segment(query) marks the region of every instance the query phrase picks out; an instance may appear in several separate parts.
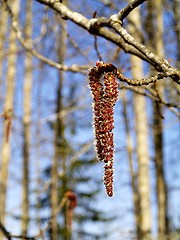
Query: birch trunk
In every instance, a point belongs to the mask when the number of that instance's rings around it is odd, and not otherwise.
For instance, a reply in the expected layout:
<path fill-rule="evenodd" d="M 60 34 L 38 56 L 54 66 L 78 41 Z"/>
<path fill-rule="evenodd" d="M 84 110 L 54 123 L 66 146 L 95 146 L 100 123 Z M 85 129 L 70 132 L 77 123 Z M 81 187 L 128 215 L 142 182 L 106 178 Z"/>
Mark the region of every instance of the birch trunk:
<path fill-rule="evenodd" d="M 158 209 L 158 239 L 165 238 L 168 233 L 168 218 L 167 187 L 165 178 L 164 173 L 164 167 L 163 144 L 163 121 L 162 116 L 163 108 L 161 104 L 157 102 L 153 102 L 153 124 L 154 146 L 155 155 L 154 159 L 156 172 L 156 190 Z M 163 6 L 161 0 L 154 1 L 150 0 L 147 5 L 148 9 L 148 17 L 147 26 L 149 26 L 147 32 L 149 36 L 149 43 L 152 50 L 154 52 L 161 58 L 165 57 L 164 56 L 163 31 Z M 163 82 L 158 82 L 154 84 L 154 88 L 160 98 L 164 96 L 163 89 L 164 89 Z"/>
<path fill-rule="evenodd" d="M 162 105 L 156 102 L 154 102 L 154 120 L 153 124 L 154 136 L 155 158 L 156 174 L 156 186 L 157 190 L 158 208 L 158 235 L 159 239 L 164 238 L 167 234 L 168 236 L 168 211 L 167 186 L 164 173 L 164 167 L 163 144 L 163 122 L 162 115 L 163 109 Z M 164 55 L 163 32 L 163 11 L 162 9 L 163 5 L 162 0 L 156 0 L 158 1 L 153 1 L 154 9 L 156 14 L 155 17 L 156 27 L 154 37 L 155 35 L 155 40 L 156 44 L 154 49 L 156 54 L 163 59 Z M 160 82 L 156 83 L 156 88 L 160 97 L 163 97 L 164 93 L 164 89 L 163 82 Z"/>
<path fill-rule="evenodd" d="M 174 26 L 176 35 L 177 43 L 177 68 L 180 68 L 180 11 L 179 13 L 180 6 L 180 2 L 179 0 L 176 0 L 172 1 L 173 5 L 174 19 L 175 17 L 174 22 Z"/>
<path fill-rule="evenodd" d="M 135 118 L 137 148 L 138 170 L 138 179 L 139 201 L 139 219 L 140 233 L 139 240 L 146 240 L 151 239 L 151 217 L 150 194 L 150 187 L 149 168 L 149 164 L 148 141 L 148 125 L 146 107 L 146 102 L 145 97 L 137 94 L 134 94 L 133 98 Z M 138 8 L 131 13 L 129 17 L 132 24 L 129 29 L 131 33 L 136 38 L 138 38 L 137 33 L 137 28 L 139 29 L 141 24 L 140 19 L 140 14 Z M 131 56 L 132 70 L 132 74 L 134 79 L 139 78 L 143 75 L 143 69 L 142 60 L 134 56 Z M 133 26 L 137 26 L 135 30 Z"/>
<path fill-rule="evenodd" d="M 62 103 L 63 95 L 63 89 L 64 73 L 63 71 L 59 71 L 59 81 L 57 91 L 57 98 L 56 109 L 57 119 L 55 125 L 55 138 L 54 140 L 55 152 L 52 165 L 52 184 L 51 199 L 52 217 L 51 240 L 57 240 L 58 238 L 58 227 L 56 215 L 58 206 L 58 169 L 59 165 L 61 165 L 64 176 L 66 173 L 66 164 L 65 159 L 63 155 L 64 147 L 63 148 L 64 142 L 64 125 L 65 125 L 63 117 L 62 118 L 61 113 L 63 109 L 63 101 Z M 62 28 L 61 27 L 61 32 L 58 36 L 57 40 L 58 44 L 58 56 L 59 62 L 60 64 L 64 64 L 64 60 L 66 52 L 66 40 L 67 36 L 66 31 L 66 24 L 61 18 L 60 20 L 61 24 Z M 70 240 L 68 232 L 67 233 L 67 229 L 64 234 L 64 239 Z M 62 188 L 65 189 L 61 192 L 65 192 L 66 186 L 66 182 L 62 182 Z M 59 159 L 61 159 L 61 162 L 59 162 Z M 66 222 L 65 220 L 65 224 L 66 226 Z"/>
<path fill-rule="evenodd" d="M 137 184 L 137 179 L 135 171 L 134 173 L 133 162 L 133 151 L 132 140 L 130 134 L 130 130 L 128 117 L 127 112 L 126 110 L 128 106 L 126 98 L 126 96 L 123 96 L 123 114 L 125 126 L 126 134 L 126 147 L 127 149 L 129 166 L 131 178 L 131 184 L 133 193 L 133 197 L 134 211 L 135 217 L 136 233 L 137 239 L 140 239 L 141 235 L 140 234 L 140 218 L 139 214 L 140 210 L 139 205 L 139 192 Z"/>
<path fill-rule="evenodd" d="M 25 236 L 27 235 L 29 219 L 29 170 L 30 148 L 30 135 L 31 113 L 31 101 L 32 79 L 32 58 L 31 54 L 27 52 L 25 56 L 25 66 L 24 87 L 24 98 L 23 102 L 24 104 L 23 109 L 24 107 L 23 125 L 24 129 L 23 130 L 23 142 L 24 140 L 23 147 L 23 178 L 22 182 L 23 186 L 22 193 L 22 235 Z M 32 29 L 32 1 L 27 1 L 26 6 L 26 18 L 25 35 L 25 39 L 27 43 L 31 41 Z"/>
<path fill-rule="evenodd" d="M 9 48 L 8 50 L 9 54 L 7 58 L 8 65 L 9 67 L 7 71 L 6 80 L 6 94 L 4 106 L 4 113 L 5 117 L 3 125 L 2 149 L 1 154 L 1 159 L 0 180 L 0 219 L 3 224 L 5 220 L 6 208 L 7 185 L 8 183 L 8 170 L 11 152 L 10 141 L 9 136 L 11 132 L 11 127 L 13 111 L 13 110 L 14 89 L 16 70 L 16 56 L 17 48 L 16 39 L 16 35 L 10 26 L 9 41 Z M 12 0 L 11 3 L 12 10 L 16 19 L 18 18 L 19 10 L 19 0 Z M 0 239 L 2 239 L 2 236 L 0 236 Z"/>
<path fill-rule="evenodd" d="M 134 101 L 135 121 L 136 126 L 137 146 L 138 169 L 138 185 L 139 191 L 140 221 L 140 239 L 150 239 L 151 228 L 150 199 L 150 188 L 149 169 L 149 165 L 148 142 L 148 126 L 146 108 L 146 106 L 145 97 L 134 94 L 133 103 Z M 142 72 L 142 67 L 139 61 L 139 59 L 134 59 L 136 58 L 132 57 L 132 63 L 135 62 L 138 64 L 132 71 L 134 79 L 138 77 L 140 72 Z"/>
<path fill-rule="evenodd" d="M 7 26 L 7 12 L 5 8 L 3 1 L 1 4 L 0 15 L 1 16 L 0 19 L 0 27 L 1 25 L 0 32 L 0 86 L 2 83 L 3 77 L 2 73 L 3 75 L 3 61 L 5 57 L 4 54 L 4 47 L 5 37 Z M 1 93 L 0 96 L 1 98 Z"/>

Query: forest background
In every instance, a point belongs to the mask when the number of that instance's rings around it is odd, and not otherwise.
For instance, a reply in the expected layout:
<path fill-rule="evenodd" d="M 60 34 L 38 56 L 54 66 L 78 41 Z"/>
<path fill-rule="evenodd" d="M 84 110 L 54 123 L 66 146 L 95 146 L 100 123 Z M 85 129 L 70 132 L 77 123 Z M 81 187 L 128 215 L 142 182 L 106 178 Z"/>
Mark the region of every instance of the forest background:
<path fill-rule="evenodd" d="M 87 239 L 136 239 L 140 240 L 157 239 L 179 239 L 180 233 L 180 130 L 179 125 L 180 111 L 180 74 L 178 70 L 180 63 L 180 2 L 176 0 L 136 0 L 132 1 L 86 0 L 59 0 L 0 0 L 0 101 L 1 124 L 0 193 L 0 239 L 50 239 L 54 240 Z M 115 118 L 114 197 L 108 198 L 103 185 L 103 163 L 98 161 L 94 149 L 92 99 L 89 87 L 88 73 L 98 60 L 113 65 L 126 77 L 118 80 L 119 96 L 115 108 Z"/>

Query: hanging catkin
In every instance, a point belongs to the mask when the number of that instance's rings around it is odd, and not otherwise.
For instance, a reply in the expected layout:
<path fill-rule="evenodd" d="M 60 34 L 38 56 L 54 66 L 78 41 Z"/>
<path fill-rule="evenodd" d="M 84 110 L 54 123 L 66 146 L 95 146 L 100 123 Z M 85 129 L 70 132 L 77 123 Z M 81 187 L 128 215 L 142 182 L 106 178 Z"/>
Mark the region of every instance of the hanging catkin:
<path fill-rule="evenodd" d="M 96 150 L 98 159 L 105 163 L 104 168 L 104 182 L 106 190 L 108 196 L 113 196 L 113 168 L 114 146 L 113 133 L 112 131 L 114 127 L 114 106 L 118 98 L 118 84 L 116 78 L 117 71 L 116 67 L 111 64 L 105 64 L 101 62 L 97 62 L 95 67 L 92 68 L 89 73 L 89 85 L 91 90 L 93 101 L 92 105 L 94 118 L 93 124 L 94 128 Z"/>

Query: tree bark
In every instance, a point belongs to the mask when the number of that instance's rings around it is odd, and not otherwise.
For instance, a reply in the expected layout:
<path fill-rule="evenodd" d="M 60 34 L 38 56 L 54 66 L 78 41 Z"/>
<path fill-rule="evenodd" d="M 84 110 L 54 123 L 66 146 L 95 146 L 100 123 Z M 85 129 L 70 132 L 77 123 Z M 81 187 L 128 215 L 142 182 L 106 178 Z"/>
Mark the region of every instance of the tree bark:
<path fill-rule="evenodd" d="M 163 108 L 161 104 L 155 101 L 153 104 L 153 124 L 154 146 L 155 155 L 154 159 L 156 172 L 156 190 L 158 209 L 158 239 L 165 238 L 166 240 L 166 235 L 168 235 L 168 207 L 167 190 L 167 186 L 164 174 L 164 167 L 163 144 L 163 121 L 162 117 Z M 150 47 L 159 57 L 164 58 L 163 30 L 163 9 L 162 11 L 163 6 L 161 0 L 154 1 L 150 0 L 147 5 L 148 10 L 148 14 L 147 27 L 148 25 L 147 32 L 149 37 L 149 41 Z M 163 92 L 164 87 L 163 82 L 158 82 L 154 84 L 154 88 L 159 98 L 162 98 L 164 94 Z"/>
<path fill-rule="evenodd" d="M 57 211 L 58 203 L 58 169 L 59 165 L 61 166 L 63 173 L 65 177 L 66 171 L 66 164 L 64 154 L 63 155 L 64 149 L 64 130 L 65 126 L 64 120 L 60 113 L 63 109 L 63 89 L 64 73 L 63 71 L 59 71 L 59 80 L 57 90 L 57 94 L 56 111 L 57 117 L 55 125 L 55 138 L 54 140 L 55 152 L 52 165 L 52 184 L 51 199 L 52 217 L 51 240 L 57 240 L 58 238 L 58 227 L 56 215 Z M 61 28 L 60 35 L 58 31 L 57 41 L 58 45 L 57 47 L 58 49 L 58 55 L 59 63 L 64 65 L 64 61 L 66 52 L 66 40 L 67 36 L 66 27 L 66 23 L 61 19 L 59 19 L 60 22 L 62 27 Z M 66 227 L 64 233 L 64 240 L 70 240 L 69 233 L 69 232 Z M 63 181 L 62 186 L 62 192 L 64 193 L 66 190 L 66 181 L 64 177 L 64 183 Z M 64 225 L 66 226 L 66 221 L 65 212 L 64 215 Z M 61 159 L 61 162 L 59 162 L 59 159 Z M 67 5 L 67 0 L 66 3 Z"/>
<path fill-rule="evenodd" d="M 179 70 L 180 66 L 180 15 L 179 10 L 180 8 L 180 4 L 179 0 L 173 0 L 172 2 L 173 6 L 174 20 L 174 26 L 176 35 L 177 43 L 177 67 Z"/>
<path fill-rule="evenodd" d="M 141 226 L 140 225 L 140 218 L 139 211 L 140 213 L 139 200 L 139 190 L 137 184 L 137 179 L 135 171 L 134 173 L 133 162 L 133 151 L 132 140 L 130 134 L 130 130 L 128 117 L 127 112 L 126 110 L 128 106 L 126 96 L 123 96 L 123 114 L 125 126 L 126 136 L 126 145 L 128 157 L 129 166 L 131 179 L 131 184 L 133 193 L 133 197 L 134 211 L 135 217 L 136 233 L 137 239 L 140 239 L 141 236 L 140 231 Z"/>
<path fill-rule="evenodd" d="M 145 97 L 137 94 L 134 94 L 133 98 L 134 108 L 135 119 L 137 148 L 138 170 L 138 181 L 139 203 L 139 219 L 140 233 L 139 240 L 146 240 L 151 239 L 151 222 L 150 189 L 149 166 L 148 140 L 148 125 L 146 109 L 146 102 Z M 129 30 L 133 36 L 138 38 L 137 33 L 137 28 L 139 29 L 141 24 L 140 20 L 140 16 L 139 9 L 135 9 L 130 15 L 129 17 L 132 24 L 129 26 Z M 132 72 L 133 78 L 136 79 L 143 75 L 143 69 L 142 60 L 134 56 L 131 56 Z M 136 29 L 133 27 L 136 26 Z"/>
<path fill-rule="evenodd" d="M 23 142 L 24 140 L 23 147 L 23 178 L 22 182 L 23 186 L 22 193 L 22 235 L 25 236 L 27 235 L 29 219 L 29 171 L 30 149 L 30 135 L 31 113 L 31 103 L 32 81 L 32 57 L 30 53 L 26 53 L 25 60 L 25 66 L 24 87 L 24 98 L 23 102 L 24 104 L 23 109 L 24 107 L 23 125 L 24 129 L 23 130 Z M 25 35 L 25 39 L 27 43 L 31 41 L 32 29 L 32 1 L 27 1 L 26 10 L 26 18 Z"/>
<path fill-rule="evenodd" d="M 8 62 L 7 66 L 9 66 L 6 77 L 6 94 L 4 106 L 4 113 L 5 117 L 3 125 L 3 133 L 1 158 L 0 181 L 0 220 L 4 225 L 6 210 L 6 200 L 7 192 L 8 174 L 8 170 L 11 152 L 10 141 L 11 126 L 12 122 L 13 110 L 14 88 L 16 71 L 16 61 L 17 55 L 16 57 L 17 48 L 16 39 L 16 35 L 12 28 L 10 26 L 9 41 L 9 48 L 8 50 L 9 54 L 7 57 L 7 62 Z M 11 3 L 14 15 L 16 19 L 18 18 L 19 10 L 19 0 L 12 0 Z M 0 239 L 2 239 L 2 237 L 0 234 Z"/>
<path fill-rule="evenodd" d="M 1 25 L 0 32 L 0 85 L 1 85 L 3 81 L 2 82 L 3 78 L 3 62 L 5 58 L 4 53 L 4 45 L 6 33 L 7 25 L 7 12 L 4 4 L 2 1 L 1 5 L 0 14 L 1 14 L 0 21 L 0 27 Z M 1 93 L 0 96 L 1 98 Z"/>

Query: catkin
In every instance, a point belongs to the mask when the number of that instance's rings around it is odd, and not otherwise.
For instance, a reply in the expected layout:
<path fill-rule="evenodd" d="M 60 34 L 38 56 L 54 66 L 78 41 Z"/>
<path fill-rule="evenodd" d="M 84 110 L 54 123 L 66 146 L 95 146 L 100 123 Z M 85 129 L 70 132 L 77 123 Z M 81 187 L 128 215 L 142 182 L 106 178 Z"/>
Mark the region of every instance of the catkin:
<path fill-rule="evenodd" d="M 115 66 L 111 64 L 105 64 L 101 62 L 97 62 L 95 67 L 91 68 L 89 75 L 89 85 L 91 90 L 93 101 L 92 107 L 93 111 L 93 121 L 95 140 L 95 145 L 97 154 L 97 158 L 101 161 L 105 163 L 104 168 L 104 183 L 106 190 L 108 196 L 113 196 L 113 169 L 114 147 L 113 131 L 114 127 L 114 106 L 118 98 L 118 84 L 116 80 L 116 76 L 117 70 Z"/>

